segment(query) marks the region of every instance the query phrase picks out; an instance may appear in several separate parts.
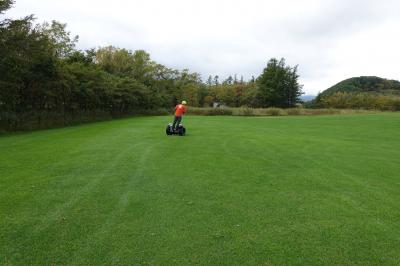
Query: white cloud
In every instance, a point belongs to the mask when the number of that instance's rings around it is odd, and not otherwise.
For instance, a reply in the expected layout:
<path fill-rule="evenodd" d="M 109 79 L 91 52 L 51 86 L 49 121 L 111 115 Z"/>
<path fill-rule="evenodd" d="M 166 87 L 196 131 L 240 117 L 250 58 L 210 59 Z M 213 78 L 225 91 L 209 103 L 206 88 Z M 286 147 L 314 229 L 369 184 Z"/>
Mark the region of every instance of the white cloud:
<path fill-rule="evenodd" d="M 80 35 L 79 49 L 84 49 L 111 44 L 129 49 L 144 49 L 151 53 L 153 59 L 167 66 L 181 69 L 188 68 L 192 71 L 200 72 L 205 79 L 209 74 L 225 77 L 230 74 L 243 74 L 246 78 L 259 75 L 270 57 L 285 57 L 290 65 L 298 64 L 302 82 L 306 93 L 314 94 L 325 89 L 346 78 L 361 75 L 377 75 L 388 78 L 400 79 L 400 74 L 397 70 L 400 57 L 398 50 L 400 43 L 400 3 L 393 0 L 367 1 L 355 0 L 351 1 L 339 0 L 309 0 L 299 1 L 293 0 L 273 1 L 251 0 L 222 1 L 202 0 L 176 0 L 164 1 L 160 0 L 134 1 L 115 0 L 111 2 L 102 0 L 93 1 L 63 0 L 17 0 L 16 7 L 6 15 L 16 17 L 33 13 L 41 21 L 57 20 L 68 24 L 68 29 L 74 34 Z"/>

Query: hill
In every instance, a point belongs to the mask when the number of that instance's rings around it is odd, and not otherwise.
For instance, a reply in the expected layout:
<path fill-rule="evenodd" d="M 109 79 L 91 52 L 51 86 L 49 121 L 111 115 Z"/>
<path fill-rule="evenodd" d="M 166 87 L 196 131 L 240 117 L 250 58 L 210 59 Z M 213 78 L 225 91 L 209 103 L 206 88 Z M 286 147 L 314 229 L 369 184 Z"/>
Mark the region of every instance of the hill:
<path fill-rule="evenodd" d="M 396 80 L 390 80 L 374 76 L 362 76 L 360 77 L 354 77 L 340 82 L 324 91 L 319 95 L 323 97 L 331 95 L 338 92 L 355 93 L 366 92 L 370 93 L 389 94 L 395 94 L 400 95 L 400 82 Z"/>

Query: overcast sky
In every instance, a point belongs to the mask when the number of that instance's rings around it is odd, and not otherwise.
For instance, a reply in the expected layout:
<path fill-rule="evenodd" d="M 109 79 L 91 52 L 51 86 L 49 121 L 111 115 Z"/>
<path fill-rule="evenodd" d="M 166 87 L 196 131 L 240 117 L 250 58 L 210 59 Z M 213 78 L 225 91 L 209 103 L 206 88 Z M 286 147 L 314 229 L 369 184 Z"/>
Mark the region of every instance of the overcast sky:
<path fill-rule="evenodd" d="M 96 0 L 16 0 L 16 6 L 5 15 L 15 18 L 34 13 L 38 22 L 56 20 L 68 24 L 68 29 L 74 35 L 79 35 L 78 49 L 85 49 L 111 45 L 132 50 L 143 49 L 149 52 L 154 60 L 169 67 L 181 69 L 188 68 L 192 71 L 201 73 L 204 80 L 210 75 L 218 75 L 225 78 L 230 74 L 242 75 L 247 79 L 259 75 L 269 59 L 273 57 L 279 58 L 284 57 L 289 65 L 299 65 L 300 81 L 304 86 L 305 94 L 315 94 L 346 78 L 364 75 L 375 75 L 391 79 L 400 79 L 400 0 L 283 0 L 277 1 L 263 0 L 239 0 L 235 1 L 203 0 L 129 0 L 116 0 L 110 1 Z"/>

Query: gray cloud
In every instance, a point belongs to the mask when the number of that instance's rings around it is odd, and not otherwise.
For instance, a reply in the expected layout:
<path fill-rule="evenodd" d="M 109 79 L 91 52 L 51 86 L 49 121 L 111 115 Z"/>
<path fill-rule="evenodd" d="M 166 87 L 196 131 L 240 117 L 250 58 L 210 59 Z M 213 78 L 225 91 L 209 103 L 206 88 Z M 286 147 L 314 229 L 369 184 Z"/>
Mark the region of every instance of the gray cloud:
<path fill-rule="evenodd" d="M 252 0 L 221 1 L 203 0 L 163 0 L 131 1 L 115 0 L 111 3 L 104 0 L 91 1 L 65 0 L 52 1 L 48 0 L 17 0 L 17 5 L 8 15 L 14 17 L 35 13 L 39 21 L 55 19 L 68 24 L 68 29 L 74 34 L 80 35 L 79 49 L 84 49 L 111 44 L 129 49 L 144 49 L 150 52 L 154 60 L 171 67 L 199 72 L 206 79 L 210 74 L 225 77 L 231 74 L 243 74 L 246 78 L 259 75 L 270 57 L 285 57 L 290 65 L 299 65 L 301 80 L 307 93 L 314 94 L 343 79 L 358 75 L 377 75 L 394 79 L 400 79 L 398 71 L 400 37 L 400 3 L 393 0 L 367 1 L 355 0 L 350 1 L 338 0 L 305 0 L 301 1 L 289 0 L 274 1 Z"/>

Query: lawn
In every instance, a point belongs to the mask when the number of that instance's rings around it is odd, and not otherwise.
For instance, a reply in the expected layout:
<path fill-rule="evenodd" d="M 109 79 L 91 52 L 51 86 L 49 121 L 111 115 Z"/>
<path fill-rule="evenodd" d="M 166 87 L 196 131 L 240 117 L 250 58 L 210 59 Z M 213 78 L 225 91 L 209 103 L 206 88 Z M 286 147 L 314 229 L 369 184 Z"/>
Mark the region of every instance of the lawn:
<path fill-rule="evenodd" d="M 171 117 L 140 117 L 65 128 L 0 136 L 0 265 L 287 265 L 400 265 L 400 113 L 382 113 L 377 114 L 318 116 L 275 117 L 212 117 L 190 116 L 184 118 L 188 136 L 166 136 L 164 130 Z"/>

